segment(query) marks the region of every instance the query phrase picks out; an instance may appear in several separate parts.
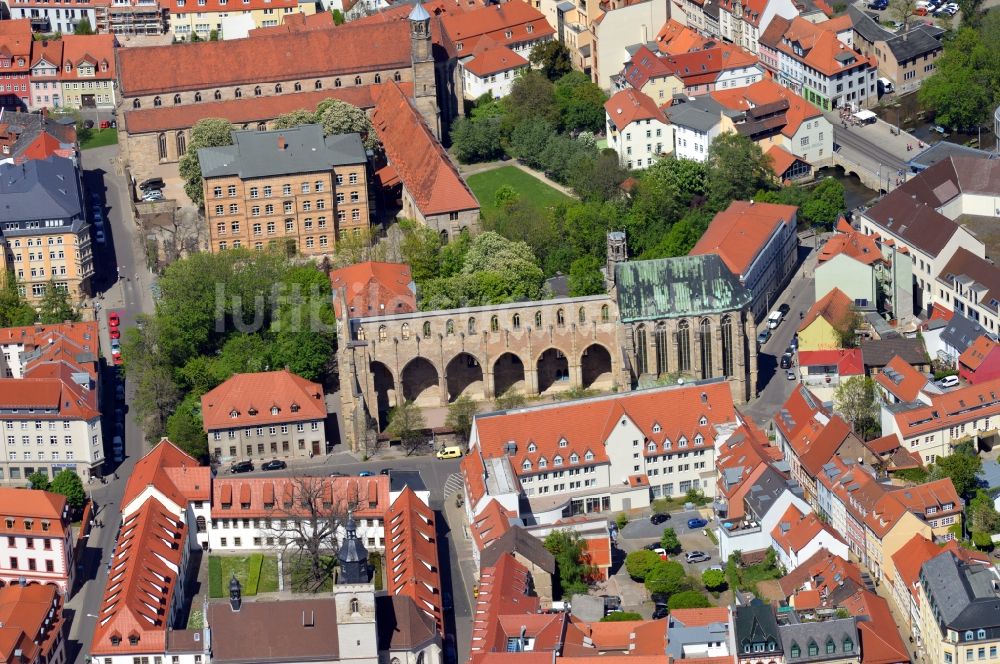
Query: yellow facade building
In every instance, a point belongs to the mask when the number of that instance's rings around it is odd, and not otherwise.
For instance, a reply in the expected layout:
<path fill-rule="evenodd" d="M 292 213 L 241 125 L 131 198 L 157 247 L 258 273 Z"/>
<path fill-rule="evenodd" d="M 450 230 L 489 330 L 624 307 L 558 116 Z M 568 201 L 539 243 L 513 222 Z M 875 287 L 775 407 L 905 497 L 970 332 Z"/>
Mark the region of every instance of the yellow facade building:
<path fill-rule="evenodd" d="M 196 33 L 200 39 L 209 39 L 214 30 L 220 40 L 226 36 L 224 27 L 227 23 L 234 24 L 226 19 L 250 18 L 255 29 L 282 25 L 287 16 L 295 14 L 313 15 L 316 10 L 315 3 L 305 2 L 301 3 L 297 0 L 169 0 L 170 31 L 178 38 L 189 40 Z"/>

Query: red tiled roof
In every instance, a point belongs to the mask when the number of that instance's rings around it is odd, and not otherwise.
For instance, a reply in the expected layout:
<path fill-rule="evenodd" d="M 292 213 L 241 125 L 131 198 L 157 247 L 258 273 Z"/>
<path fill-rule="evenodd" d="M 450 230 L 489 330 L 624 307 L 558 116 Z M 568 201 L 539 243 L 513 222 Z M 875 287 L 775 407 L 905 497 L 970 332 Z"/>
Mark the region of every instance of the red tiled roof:
<path fill-rule="evenodd" d="M 687 85 L 697 84 L 716 80 L 719 74 L 724 71 L 749 67 L 757 63 L 757 58 L 749 53 L 729 44 L 719 44 L 714 47 L 673 55 L 669 55 L 662 58 L 666 68 L 679 78 Z"/>
<path fill-rule="evenodd" d="M 432 619 L 440 633 L 444 633 L 441 593 L 441 584 L 434 512 L 407 486 L 396 498 L 385 517 L 384 526 L 386 545 L 386 576 L 387 592 L 391 595 L 403 594 L 410 597 L 419 609 Z"/>
<path fill-rule="evenodd" d="M 64 148 L 62 142 L 54 136 L 46 132 L 41 132 L 37 137 L 22 150 L 20 155 L 15 162 L 18 163 L 29 160 L 43 160 L 53 156 L 57 156 L 65 158 L 73 158 L 75 155 L 75 148 Z"/>
<path fill-rule="evenodd" d="M 935 302 L 932 306 L 931 314 L 927 322 L 938 319 L 946 321 L 950 321 L 954 314 L 954 312 Z"/>
<path fill-rule="evenodd" d="M 376 91 L 376 104 L 372 122 L 382 143 L 387 159 L 397 170 L 405 188 L 413 198 L 421 213 L 426 216 L 466 210 L 479 210 L 479 204 L 442 147 L 428 129 L 420 115 L 395 83 L 388 83 Z"/>
<path fill-rule="evenodd" d="M 776 144 L 771 147 L 765 154 L 770 159 L 773 171 L 779 178 L 785 173 L 798 161 L 805 161 L 791 153 L 781 146 Z"/>
<path fill-rule="evenodd" d="M 1000 411 L 1000 379 L 994 379 L 985 382 L 953 390 L 943 394 L 931 396 L 931 405 L 895 413 L 894 417 L 901 435 L 905 438 L 926 432 L 946 429 L 952 426 L 982 418 L 987 418 Z"/>
<path fill-rule="evenodd" d="M 473 538 L 478 550 L 482 551 L 505 534 L 511 528 L 510 520 L 519 516 L 506 509 L 498 500 L 491 500 L 487 505 L 473 520 L 471 527 Z"/>
<path fill-rule="evenodd" d="M 369 261 L 331 271 L 329 276 L 334 293 L 334 303 L 337 316 L 340 317 L 341 299 L 336 290 L 344 288 L 351 318 L 415 312 L 417 310 L 414 284 L 410 266 L 403 263 L 386 263 Z"/>
<path fill-rule="evenodd" d="M 898 436 L 894 434 L 889 434 L 866 442 L 867 447 L 877 454 L 886 454 L 891 452 L 900 447 L 900 442 Z"/>
<path fill-rule="evenodd" d="M 990 353 L 996 348 L 998 344 L 984 335 L 982 335 L 966 348 L 959 358 L 959 362 L 974 371 L 978 368 Z"/>
<path fill-rule="evenodd" d="M 820 594 L 818 590 L 803 590 L 794 594 L 791 599 L 791 605 L 798 611 L 812 610 L 822 606 Z"/>
<path fill-rule="evenodd" d="M 864 587 L 861 570 L 856 564 L 833 554 L 823 547 L 778 581 L 782 593 L 789 597 L 808 584 L 813 589 L 819 590 L 822 597 L 850 579 L 859 587 Z"/>
<path fill-rule="evenodd" d="M 282 24 L 252 29 L 248 32 L 248 37 L 252 38 L 270 34 L 298 32 L 313 30 L 323 30 L 335 28 L 332 12 L 324 11 L 309 15 L 299 12 L 284 15 Z"/>
<path fill-rule="evenodd" d="M 168 619 L 187 540 L 187 524 L 154 497 L 148 497 L 139 509 L 124 517 L 112 559 L 106 588 L 99 610 L 90 652 L 96 655 L 125 656 L 135 653 L 164 652 Z"/>
<path fill-rule="evenodd" d="M 884 262 L 882 254 L 877 243 L 873 237 L 851 229 L 849 232 L 839 233 L 829 238 L 817 257 L 818 263 L 823 263 L 842 253 L 868 266 L 878 262 Z"/>
<path fill-rule="evenodd" d="M 72 81 L 85 80 L 115 79 L 116 74 L 116 64 L 115 57 L 116 37 L 112 34 L 95 34 L 91 35 L 63 35 L 61 40 L 64 45 L 59 79 Z M 84 63 L 94 66 L 94 77 L 83 77 L 79 75 L 79 66 Z M 67 63 L 71 65 L 71 71 L 67 73 L 66 68 Z"/>
<path fill-rule="evenodd" d="M 736 276 L 746 274 L 756 258 L 781 226 L 791 228 L 794 233 L 797 206 L 793 206 L 749 201 L 732 201 L 726 210 L 717 213 L 702 236 L 692 249 L 690 255 L 718 254 Z"/>
<path fill-rule="evenodd" d="M 769 78 L 765 78 L 746 87 L 716 90 L 711 93 L 712 98 L 723 106 L 733 110 L 745 111 L 755 107 L 768 105 L 786 101 L 788 106 L 784 113 L 784 123 L 781 130 L 781 134 L 791 139 L 804 121 L 821 117 L 822 113 L 817 107 L 809 103 L 800 96 Z M 775 167 L 775 173 L 784 172 Z M 776 17 L 772 20 L 771 25 L 780 17 Z"/>
<path fill-rule="evenodd" d="M 817 537 L 824 534 L 836 540 L 843 542 L 842 538 L 828 525 L 822 522 L 816 514 L 812 512 L 804 516 L 794 505 L 790 505 L 771 533 L 772 540 L 788 554 L 797 553 Z"/>
<path fill-rule="evenodd" d="M 670 620 L 679 622 L 688 627 L 698 627 L 707 626 L 713 623 L 729 623 L 729 611 L 727 607 L 697 608 L 677 609 L 670 611 Z"/>
<path fill-rule="evenodd" d="M 645 46 L 640 46 L 625 65 L 622 74 L 627 82 L 636 90 L 640 90 L 650 79 L 663 77 L 671 75 L 673 70 L 667 66 L 664 60 Z"/>
<path fill-rule="evenodd" d="M 838 375 L 843 376 L 863 375 L 864 371 L 863 355 L 860 348 L 842 349 L 807 351 L 799 351 L 799 366 L 815 366 L 819 365 L 836 366 Z"/>
<path fill-rule="evenodd" d="M 583 540 L 584 546 L 583 559 L 588 564 L 598 568 L 609 568 L 612 563 L 611 549 L 610 540 L 608 536 L 596 538 L 588 538 Z"/>
<path fill-rule="evenodd" d="M 285 369 L 281 371 L 236 374 L 200 398 L 205 431 L 212 430 L 326 419 L 326 410 L 323 388 L 320 384 L 311 382 Z"/>
<path fill-rule="evenodd" d="M 494 567 L 483 568 L 480 572 L 478 587 L 478 596 L 474 599 L 472 632 L 470 645 L 472 657 L 481 652 L 489 652 L 497 650 L 506 651 L 506 643 L 501 649 L 501 640 L 505 641 L 497 618 L 502 615 L 515 615 L 526 617 L 537 613 L 540 605 L 539 597 L 526 593 L 531 586 L 531 575 L 528 569 L 518 562 L 512 553 L 503 553 Z M 550 664 L 552 655 L 548 653 L 546 661 Z"/>
<path fill-rule="evenodd" d="M 829 77 L 859 67 L 877 67 L 877 61 L 872 57 L 867 57 L 840 41 L 836 33 L 843 30 L 843 21 L 833 19 L 817 24 L 813 23 L 796 15 L 792 20 L 782 39 L 776 43 L 775 48 L 796 60 L 803 63 Z M 848 63 L 843 63 L 836 57 L 843 54 L 850 54 L 855 59 Z M 796 55 L 793 44 L 798 44 L 805 55 Z M 846 15 L 842 18 L 850 19 Z"/>
<path fill-rule="evenodd" d="M 921 391 L 928 384 L 928 378 L 896 354 L 886 365 L 885 369 L 874 377 L 875 382 L 903 402 L 912 402 L 916 400 Z M 899 376 L 899 381 L 894 380 L 885 370 L 889 370 L 892 376 Z"/>
<path fill-rule="evenodd" d="M 663 123 L 667 123 L 663 113 L 652 99 L 635 88 L 627 88 L 618 92 L 607 101 L 604 106 L 607 114 L 618 130 L 622 131 L 633 122 L 649 119 L 654 119 Z"/>
<path fill-rule="evenodd" d="M 927 516 L 927 509 L 935 510 L 934 515 L 929 518 L 934 518 L 954 512 L 961 512 L 963 508 L 963 502 L 959 497 L 951 479 L 941 479 L 903 488 L 893 491 L 892 495 L 909 511 L 923 517 Z"/>
<path fill-rule="evenodd" d="M 0 520 L 0 536 L 25 535 L 56 537 L 63 537 L 69 525 L 69 510 L 64 496 L 45 491 L 26 489 L 0 488 L 0 508 L 6 520 Z M 27 519 L 32 521 L 32 529 L 28 530 L 23 522 Z M 46 521 L 50 524 L 47 530 L 42 529 L 41 521 Z M 13 527 L 7 527 L 6 519 L 13 519 Z"/>
<path fill-rule="evenodd" d="M 12 583 L 0 589 L 0 661 L 16 664 L 23 662 L 48 661 L 54 647 L 62 632 L 63 622 L 61 611 L 63 602 L 55 586 L 38 584 L 24 585 Z"/>
<path fill-rule="evenodd" d="M 911 661 L 909 651 L 901 636 L 885 599 L 867 590 L 860 590 L 842 604 L 852 616 L 868 616 L 868 621 L 861 620 L 857 623 L 861 642 L 861 664 L 894 664 Z"/>
<path fill-rule="evenodd" d="M 484 78 L 494 74 L 515 69 L 529 66 L 529 61 L 505 46 L 492 43 L 484 46 L 486 41 L 485 37 L 476 49 L 471 59 L 465 61 L 462 66 L 468 71 L 480 78 Z"/>
<path fill-rule="evenodd" d="M 145 47 L 131 47 L 118 50 L 121 93 L 126 97 L 190 90 L 210 91 L 218 87 L 313 79 L 338 75 L 409 68 L 411 64 L 409 25 L 405 22 L 394 21 L 380 24 L 346 24 L 333 29 L 271 34 L 251 38 Z"/>
<path fill-rule="evenodd" d="M 306 512 L 308 508 L 302 505 L 303 500 L 320 501 L 345 515 L 350 507 L 355 518 L 382 518 L 389 507 L 389 477 L 379 475 L 370 477 L 277 477 L 273 478 L 261 477 L 217 477 L 214 481 L 211 510 L 212 518 L 255 518 L 279 515 L 292 515 Z"/>
<path fill-rule="evenodd" d="M 509 2 L 479 8 L 460 13 L 450 13 L 441 17 L 441 25 L 448 38 L 457 45 L 461 43 L 463 51 L 468 52 L 473 50 L 481 38 L 488 37 L 497 43 L 506 46 L 542 40 L 555 34 L 555 30 L 549 25 L 542 13 L 527 3 L 519 2 Z"/>
<path fill-rule="evenodd" d="M 33 32 L 29 18 L 0 21 L 0 53 L 5 53 L 11 55 L 11 64 L 10 69 L 17 74 L 27 74 L 31 64 L 31 54 L 33 43 Z M 18 56 L 24 57 L 24 66 L 18 66 Z"/>
<path fill-rule="evenodd" d="M 708 40 L 693 30 L 683 25 L 674 19 L 669 19 L 660 30 L 656 38 L 658 49 L 661 52 L 672 55 L 687 52 L 701 48 Z"/>
<path fill-rule="evenodd" d="M 166 499 L 179 506 L 185 505 L 192 500 L 208 500 L 211 492 L 211 470 L 207 467 L 199 466 L 196 460 L 181 450 L 165 437 L 147 454 L 137 462 L 128 478 L 121 502 L 121 507 L 123 511 L 149 487 L 153 487 Z"/>
<path fill-rule="evenodd" d="M 656 449 L 643 451 L 648 455 L 674 454 L 699 448 L 695 438 L 701 434 L 703 447 L 711 448 L 716 435 L 715 425 L 737 421 L 729 385 L 722 382 L 663 389 L 521 409 L 517 411 L 476 417 L 477 445 L 485 457 L 508 456 L 515 472 L 519 475 L 550 471 L 556 465 L 556 456 L 561 457 L 562 467 L 574 468 L 608 463 L 605 441 L 619 421 L 630 420 Z M 507 452 L 507 443 L 514 443 L 516 449 L 512 455 Z M 685 448 L 679 447 L 682 436 L 686 444 Z M 699 424 L 703 416 L 706 424 Z M 539 464 L 544 458 L 545 466 Z"/>
<path fill-rule="evenodd" d="M 828 323 L 836 329 L 841 329 L 851 321 L 850 315 L 852 311 L 853 303 L 848 296 L 838 288 L 834 288 L 810 308 L 799 327 L 800 332 L 807 328 L 820 317 L 824 318 Z"/>
<path fill-rule="evenodd" d="M 365 110 L 374 107 L 374 91 L 379 85 L 355 87 L 277 95 L 257 98 L 251 97 L 221 101 L 212 101 L 174 106 L 166 106 L 125 111 L 125 123 L 130 134 L 137 134 L 190 128 L 200 119 L 210 117 L 226 119 L 237 127 L 272 120 L 280 115 L 301 109 L 313 110 L 324 99 L 339 99 Z M 401 83 L 405 94 L 412 94 L 412 83 Z"/>

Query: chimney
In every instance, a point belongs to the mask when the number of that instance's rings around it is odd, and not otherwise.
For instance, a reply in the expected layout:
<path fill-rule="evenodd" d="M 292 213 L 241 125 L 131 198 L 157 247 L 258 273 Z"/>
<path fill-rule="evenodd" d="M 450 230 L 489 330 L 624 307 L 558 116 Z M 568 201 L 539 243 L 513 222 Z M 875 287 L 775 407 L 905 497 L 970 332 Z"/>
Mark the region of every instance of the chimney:
<path fill-rule="evenodd" d="M 287 147 L 287 142 L 284 136 L 283 135 L 279 135 L 278 142 L 278 149 L 284 151 Z"/>

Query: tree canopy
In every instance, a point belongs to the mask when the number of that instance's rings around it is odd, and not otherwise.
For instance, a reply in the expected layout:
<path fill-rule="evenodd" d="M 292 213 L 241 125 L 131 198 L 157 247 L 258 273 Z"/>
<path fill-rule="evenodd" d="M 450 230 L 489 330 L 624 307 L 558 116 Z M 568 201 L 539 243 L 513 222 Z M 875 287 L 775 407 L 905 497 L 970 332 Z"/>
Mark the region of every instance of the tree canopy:
<path fill-rule="evenodd" d="M 191 136 L 187 144 L 187 152 L 180 158 L 179 168 L 180 174 L 185 182 L 184 189 L 189 198 L 199 207 L 204 204 L 203 182 L 198 154 L 198 150 L 203 148 L 228 146 L 233 144 L 232 133 L 234 128 L 228 120 L 217 118 L 204 118 L 195 123 L 191 130 Z"/>
<path fill-rule="evenodd" d="M 533 47 L 528 59 L 533 66 L 541 71 L 548 79 L 555 81 L 572 71 L 572 63 L 570 54 L 566 46 L 559 40 L 553 39 L 548 41 L 540 42 Z"/>
<path fill-rule="evenodd" d="M 366 113 L 357 107 L 338 99 L 328 98 L 319 103 L 315 111 L 300 109 L 278 116 L 273 124 L 276 129 L 286 129 L 307 124 L 321 124 L 325 136 L 352 133 L 360 134 L 364 147 L 369 150 L 375 150 L 380 144 L 376 133 Z"/>
<path fill-rule="evenodd" d="M 682 591 L 671 596 L 668 600 L 668 607 L 671 611 L 679 609 L 696 608 L 709 608 L 711 605 L 707 598 L 699 592 L 691 590 Z"/>
<path fill-rule="evenodd" d="M 626 570 L 631 577 L 638 581 L 643 581 L 652 569 L 658 565 L 661 561 L 659 554 L 649 550 L 641 549 L 627 554 L 625 561 Z"/>
<path fill-rule="evenodd" d="M 38 320 L 44 324 L 51 324 L 80 321 L 80 315 L 70 300 L 68 291 L 64 288 L 58 287 L 53 279 L 48 284 L 44 295 L 39 305 Z"/>
<path fill-rule="evenodd" d="M 957 451 L 955 453 L 945 456 L 937 457 L 931 470 L 930 479 L 950 479 L 953 484 L 958 495 L 964 499 L 974 495 L 978 486 L 978 480 L 977 475 L 982 466 L 982 461 L 976 453 L 969 454 Z"/>
<path fill-rule="evenodd" d="M 48 488 L 51 493 L 55 493 L 65 497 L 69 505 L 74 509 L 81 509 L 84 505 L 86 501 L 86 494 L 81 479 L 73 470 L 65 469 L 56 474 Z"/>
<path fill-rule="evenodd" d="M 834 391 L 834 402 L 836 410 L 848 421 L 852 423 L 855 432 L 865 432 L 878 424 L 879 406 L 876 400 L 874 383 L 871 378 L 863 376 L 853 376 L 842 382 Z"/>
<path fill-rule="evenodd" d="M 560 598 L 567 599 L 574 594 L 587 592 L 589 580 L 592 575 L 592 569 L 583 562 L 584 543 L 580 534 L 576 532 L 567 530 L 554 530 L 547 535 L 544 541 L 545 548 L 554 556 L 557 568 L 558 580 L 558 589 L 554 589 L 554 595 L 558 591 Z"/>
<path fill-rule="evenodd" d="M 924 82 L 919 91 L 920 102 L 935 111 L 934 122 L 950 129 L 972 128 L 985 122 L 1000 100 L 1000 59 L 996 55 L 996 45 L 1000 35 L 1000 16 L 995 12 L 989 12 L 980 20 L 976 6 L 982 0 L 966 0 L 969 12 L 963 7 L 963 27 L 956 32 L 945 37 L 944 51 L 937 61 L 935 73 Z"/>

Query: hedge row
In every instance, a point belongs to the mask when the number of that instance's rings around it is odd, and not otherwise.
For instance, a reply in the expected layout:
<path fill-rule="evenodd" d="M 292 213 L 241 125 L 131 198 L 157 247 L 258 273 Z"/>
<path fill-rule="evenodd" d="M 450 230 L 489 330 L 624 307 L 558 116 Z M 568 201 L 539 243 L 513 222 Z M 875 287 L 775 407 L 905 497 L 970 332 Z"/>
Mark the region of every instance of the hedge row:
<path fill-rule="evenodd" d="M 247 586 L 243 594 L 249 596 L 253 596 L 257 594 L 261 573 L 264 556 L 259 553 L 254 553 L 249 557 Z"/>
<path fill-rule="evenodd" d="M 209 558 L 209 596 L 212 598 L 219 598 L 223 597 L 222 578 L 222 560 L 214 556 Z"/>

